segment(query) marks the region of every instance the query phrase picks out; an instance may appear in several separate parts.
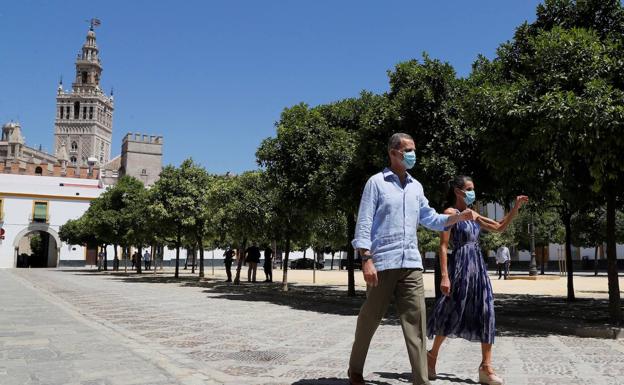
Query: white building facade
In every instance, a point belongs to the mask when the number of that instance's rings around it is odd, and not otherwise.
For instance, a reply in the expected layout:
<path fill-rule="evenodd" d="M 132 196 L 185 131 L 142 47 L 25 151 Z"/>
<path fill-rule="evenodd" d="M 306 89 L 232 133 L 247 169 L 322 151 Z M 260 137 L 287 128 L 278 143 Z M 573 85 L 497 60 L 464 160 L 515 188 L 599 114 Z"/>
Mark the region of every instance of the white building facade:
<path fill-rule="evenodd" d="M 46 250 L 45 260 L 34 262 L 36 267 L 56 267 L 76 260 L 76 264 L 84 266 L 86 259 L 86 248 L 79 245 L 68 245 L 60 240 L 58 233 L 61 226 L 71 219 L 79 218 L 88 208 L 91 201 L 102 193 L 104 189 L 99 180 L 59 177 L 0 174 L 0 227 L 4 230 L 3 239 L 0 239 L 0 268 L 25 267 L 29 262 L 20 258 L 29 248 L 23 241 L 35 233 L 40 235 Z"/>

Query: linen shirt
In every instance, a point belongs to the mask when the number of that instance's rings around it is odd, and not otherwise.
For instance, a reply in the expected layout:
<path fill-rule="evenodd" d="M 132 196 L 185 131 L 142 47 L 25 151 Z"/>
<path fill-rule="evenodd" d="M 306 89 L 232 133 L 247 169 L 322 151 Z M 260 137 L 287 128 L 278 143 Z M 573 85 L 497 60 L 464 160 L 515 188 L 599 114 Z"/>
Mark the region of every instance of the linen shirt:
<path fill-rule="evenodd" d="M 422 257 L 418 249 L 417 230 L 419 224 L 436 231 L 443 231 L 449 216 L 444 214 L 439 214 L 431 208 L 424 194 L 422 185 L 407 173 L 404 186 L 402 186 L 399 178 L 390 168 L 385 168 L 382 172 L 375 174 L 367 181 L 360 203 L 353 247 L 370 250 L 375 267 L 379 271 L 404 268 L 423 269 Z"/>
<path fill-rule="evenodd" d="M 496 253 L 496 262 L 499 263 L 504 263 L 510 260 L 510 256 L 508 247 L 502 246 L 500 247 L 499 247 Z"/>

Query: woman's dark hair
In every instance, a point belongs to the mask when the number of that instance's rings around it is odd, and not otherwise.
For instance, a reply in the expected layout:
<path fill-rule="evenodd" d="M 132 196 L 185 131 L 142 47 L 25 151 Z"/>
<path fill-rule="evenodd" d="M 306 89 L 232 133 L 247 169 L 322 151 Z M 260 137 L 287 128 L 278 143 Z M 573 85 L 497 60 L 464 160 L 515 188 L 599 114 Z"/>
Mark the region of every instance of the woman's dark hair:
<path fill-rule="evenodd" d="M 456 203 L 456 197 L 454 189 L 457 188 L 461 190 L 465 185 L 467 181 L 472 181 L 471 177 L 463 175 L 459 175 L 448 181 L 448 189 L 445 206 L 446 208 L 450 207 L 454 207 Z"/>

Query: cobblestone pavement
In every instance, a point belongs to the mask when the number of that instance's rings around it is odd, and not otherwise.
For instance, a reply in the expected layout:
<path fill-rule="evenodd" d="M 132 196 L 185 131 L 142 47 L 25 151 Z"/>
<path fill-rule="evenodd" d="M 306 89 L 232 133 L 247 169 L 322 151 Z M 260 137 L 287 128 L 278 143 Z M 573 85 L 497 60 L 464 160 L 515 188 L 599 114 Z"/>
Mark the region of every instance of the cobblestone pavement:
<path fill-rule="evenodd" d="M 207 280 L 200 285 L 188 278 L 175 282 L 168 278 L 101 275 L 87 271 L 33 270 L 0 270 L 0 384 L 110 385 L 121 384 L 204 384 L 323 385 L 346 384 L 345 374 L 360 297 L 347 301 L 322 303 L 315 293 L 296 289 L 286 294 L 279 292 L 278 287 L 265 284 L 234 286 Z M 495 367 L 508 384 L 624 384 L 624 340 L 581 339 L 576 337 L 546 334 L 538 337 L 508 330 L 496 340 L 494 351 Z M 380 326 L 372 343 L 366 367 L 368 383 L 375 385 L 404 385 L 410 383 L 409 366 L 400 326 L 391 315 Z M 460 340 L 451 340 L 444 345 L 438 365 L 439 379 L 431 384 L 476 384 L 480 354 L 480 345 Z"/>

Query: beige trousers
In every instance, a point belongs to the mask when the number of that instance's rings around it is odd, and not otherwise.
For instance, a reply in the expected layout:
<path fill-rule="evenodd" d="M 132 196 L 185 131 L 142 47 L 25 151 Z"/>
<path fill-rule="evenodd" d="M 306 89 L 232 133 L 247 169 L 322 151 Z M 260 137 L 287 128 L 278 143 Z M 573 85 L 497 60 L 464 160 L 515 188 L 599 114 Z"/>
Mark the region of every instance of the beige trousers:
<path fill-rule="evenodd" d="M 394 298 L 402 328 L 412 369 L 414 385 L 430 384 L 427 377 L 426 346 L 426 312 L 422 271 L 414 269 L 392 269 L 378 272 L 378 287 L 367 286 L 367 297 L 359 312 L 354 340 L 349 363 L 349 368 L 352 373 L 363 374 L 364 365 L 371 340 L 393 297 Z"/>

